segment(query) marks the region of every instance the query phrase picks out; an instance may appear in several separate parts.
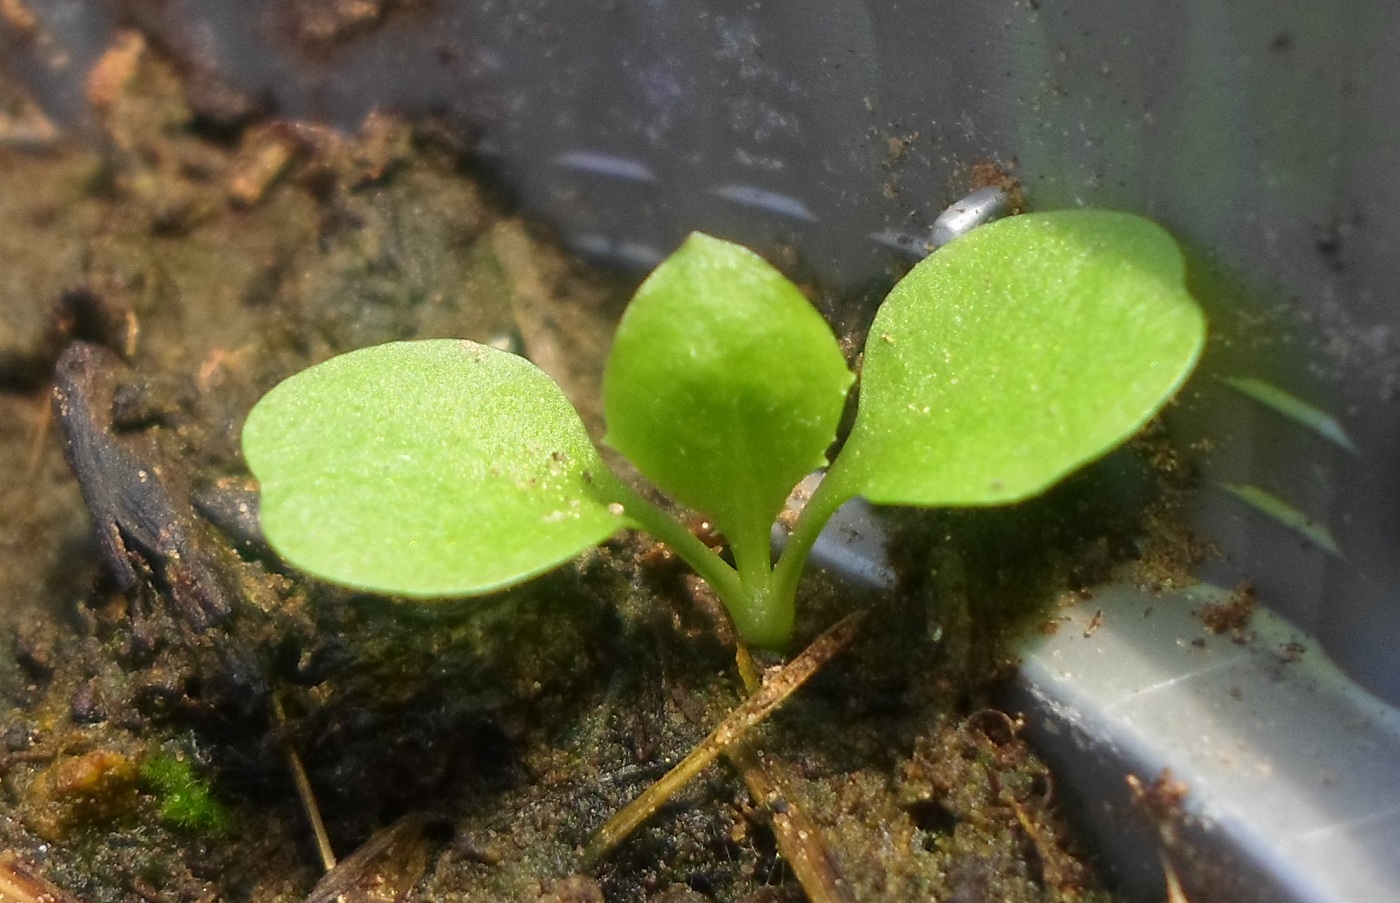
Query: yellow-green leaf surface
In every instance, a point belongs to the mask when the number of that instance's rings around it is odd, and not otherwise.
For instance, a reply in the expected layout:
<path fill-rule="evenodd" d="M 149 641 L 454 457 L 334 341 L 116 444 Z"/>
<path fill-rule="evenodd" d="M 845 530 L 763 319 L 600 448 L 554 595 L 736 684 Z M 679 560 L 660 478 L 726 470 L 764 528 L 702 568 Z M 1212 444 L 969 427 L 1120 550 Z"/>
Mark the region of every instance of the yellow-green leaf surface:
<path fill-rule="evenodd" d="M 1124 442 L 1161 408 L 1191 372 L 1206 335 L 1203 314 L 1184 286 L 1184 258 L 1168 233 L 1146 219 L 1125 213 L 1083 210 L 1021 215 L 983 226 L 928 257 L 897 285 L 878 313 L 866 342 L 859 417 L 839 462 L 845 486 L 877 503 L 934 506 L 987 505 L 1016 501 L 1039 493 L 1073 470 Z"/>
<path fill-rule="evenodd" d="M 824 453 L 833 440 L 851 377 L 830 327 L 792 283 L 754 253 L 738 245 L 695 232 L 641 284 L 620 324 L 603 382 L 608 443 L 628 457 L 642 473 L 677 500 L 712 517 L 737 545 L 767 551 L 769 529 L 790 490 L 802 476 L 825 463 Z"/>
<path fill-rule="evenodd" d="M 336 357 L 285 380 L 259 401 L 249 416 L 243 434 L 244 455 L 261 484 L 261 523 L 269 542 L 287 561 L 316 576 L 353 587 L 411 597 L 470 595 L 502 587 L 558 565 L 628 524 L 611 511 L 592 480 L 606 470 L 573 408 L 550 378 L 521 357 L 461 339 L 382 344 Z"/>

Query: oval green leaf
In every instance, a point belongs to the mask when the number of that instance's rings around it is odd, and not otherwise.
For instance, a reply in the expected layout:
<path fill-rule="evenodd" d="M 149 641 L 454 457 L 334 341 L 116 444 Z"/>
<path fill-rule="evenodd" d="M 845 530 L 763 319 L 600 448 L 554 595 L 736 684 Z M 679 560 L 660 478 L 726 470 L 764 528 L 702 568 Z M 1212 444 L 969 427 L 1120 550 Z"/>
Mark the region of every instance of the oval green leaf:
<path fill-rule="evenodd" d="M 802 476 L 825 463 L 825 452 L 833 439 L 852 378 L 831 329 L 800 291 L 762 258 L 743 247 L 695 232 L 639 288 L 621 320 L 603 382 L 608 443 L 629 458 L 643 474 L 675 499 L 713 518 L 735 544 L 767 550 L 768 532 L 787 495 Z"/>
<path fill-rule="evenodd" d="M 243 432 L 243 453 L 261 484 L 261 524 L 273 549 L 299 568 L 335 583 L 378 592 L 420 598 L 472 595 L 509 585 L 554 567 L 629 524 L 613 512 L 593 481 L 606 470 L 574 409 L 551 378 L 521 357 L 461 339 L 382 344 L 336 357 L 287 379 L 262 398 L 250 413 Z"/>
<path fill-rule="evenodd" d="M 1088 210 L 1019 215 L 980 228 L 920 262 L 894 289 L 878 313 L 867 339 L 858 419 L 839 462 L 850 490 L 878 503 L 935 506 L 989 505 L 1016 501 L 1040 493 L 1073 470 L 1122 443 L 1158 412 L 1192 370 L 1205 340 L 1205 317 L 1184 286 L 1184 262 L 1178 246 L 1164 230 L 1144 218 L 1124 213 Z"/>

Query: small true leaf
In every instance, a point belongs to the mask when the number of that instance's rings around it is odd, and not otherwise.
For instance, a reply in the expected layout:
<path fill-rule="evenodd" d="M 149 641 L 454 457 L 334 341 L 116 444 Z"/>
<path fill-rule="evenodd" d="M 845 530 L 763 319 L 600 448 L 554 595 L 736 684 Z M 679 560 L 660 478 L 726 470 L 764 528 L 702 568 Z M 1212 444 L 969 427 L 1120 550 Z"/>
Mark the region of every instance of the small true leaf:
<path fill-rule="evenodd" d="M 619 326 L 603 384 L 609 444 L 627 456 L 641 472 L 677 500 L 712 517 L 729 534 L 744 533 L 766 550 L 769 527 L 796 481 L 825 462 L 852 379 L 830 327 L 793 284 L 751 250 L 696 232 L 648 277 L 636 293 Z"/>
<path fill-rule="evenodd" d="M 1205 318 L 1183 285 L 1184 261 L 1174 241 L 1159 226 L 1137 216 L 1105 211 L 1070 211 L 1012 217 L 980 228 L 930 256 L 897 285 L 880 310 L 867 338 L 859 414 L 839 463 L 852 490 L 878 503 L 932 506 L 987 505 L 1014 501 L 1039 493 L 1071 471 L 1125 441 L 1161 408 L 1193 368 L 1204 342 Z"/>
<path fill-rule="evenodd" d="M 348 586 L 406 596 L 425 597 L 475 594 L 510 584 L 560 564 L 629 524 L 610 510 L 593 479 L 606 470 L 575 411 L 551 378 L 520 357 L 469 341 L 437 340 L 386 344 L 341 355 L 289 378 L 263 397 L 249 415 L 242 437 L 248 465 L 261 482 L 261 523 L 268 540 L 281 555 L 307 572 Z"/>

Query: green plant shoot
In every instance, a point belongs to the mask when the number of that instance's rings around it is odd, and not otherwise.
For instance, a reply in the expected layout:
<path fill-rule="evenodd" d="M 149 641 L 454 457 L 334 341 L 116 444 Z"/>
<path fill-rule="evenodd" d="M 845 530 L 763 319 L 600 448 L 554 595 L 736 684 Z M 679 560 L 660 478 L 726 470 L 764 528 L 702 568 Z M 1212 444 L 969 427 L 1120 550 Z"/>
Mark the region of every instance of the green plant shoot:
<path fill-rule="evenodd" d="M 1069 211 L 1012 217 L 977 229 L 918 264 L 888 295 L 868 333 L 855 426 L 775 564 L 769 542 L 772 523 L 797 480 L 825 464 L 852 380 L 832 331 L 791 282 L 751 251 L 697 232 L 642 283 L 621 321 L 604 378 L 606 441 L 674 501 L 706 515 L 730 541 L 732 565 L 608 470 L 558 386 L 525 359 L 465 340 L 399 342 L 351 352 L 297 374 L 273 389 L 251 411 L 243 435 L 245 456 L 262 485 L 262 529 L 281 556 L 314 575 L 353 587 L 418 598 L 467 596 L 508 586 L 556 566 L 624 528 L 642 528 L 678 552 L 722 597 L 740 634 L 752 645 L 781 649 L 792 631 L 798 579 L 817 534 L 840 505 L 859 495 L 881 505 L 992 506 L 1032 497 L 1129 438 L 1168 401 L 1192 369 L 1204 344 L 1205 318 L 1185 287 L 1182 253 L 1163 229 L 1135 215 L 1104 211 Z"/>

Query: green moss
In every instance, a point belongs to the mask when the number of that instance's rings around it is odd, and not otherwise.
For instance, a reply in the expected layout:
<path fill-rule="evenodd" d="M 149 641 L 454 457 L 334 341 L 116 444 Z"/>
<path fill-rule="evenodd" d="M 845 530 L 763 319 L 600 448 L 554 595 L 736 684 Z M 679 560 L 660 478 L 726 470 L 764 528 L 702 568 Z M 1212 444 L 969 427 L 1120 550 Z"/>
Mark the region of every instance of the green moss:
<path fill-rule="evenodd" d="M 164 752 L 156 752 L 145 759 L 139 772 L 144 789 L 159 798 L 160 816 L 168 825 L 186 830 L 210 833 L 220 833 L 229 830 L 233 821 L 226 807 L 215 798 L 209 780 L 196 774 L 190 762 L 182 756 Z"/>

